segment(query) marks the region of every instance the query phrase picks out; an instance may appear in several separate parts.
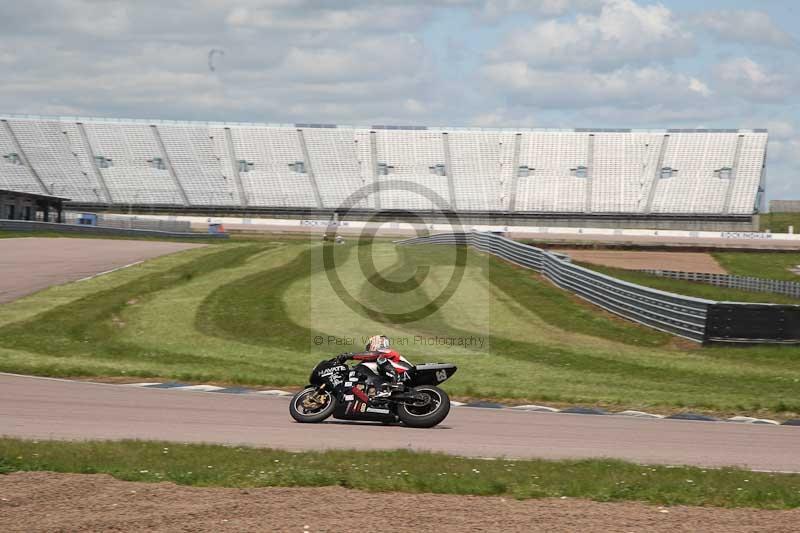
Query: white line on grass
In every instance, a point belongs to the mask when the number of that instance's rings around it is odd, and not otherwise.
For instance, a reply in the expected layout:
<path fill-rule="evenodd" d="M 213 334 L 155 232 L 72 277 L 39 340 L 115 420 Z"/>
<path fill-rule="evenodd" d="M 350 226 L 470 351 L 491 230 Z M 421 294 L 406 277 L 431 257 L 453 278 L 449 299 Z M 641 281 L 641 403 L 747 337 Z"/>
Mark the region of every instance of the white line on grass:
<path fill-rule="evenodd" d="M 77 280 L 79 282 L 88 280 L 107 274 L 134 266 L 142 263 L 145 261 L 141 260 L 129 264 L 112 269 L 91 275 Z"/>

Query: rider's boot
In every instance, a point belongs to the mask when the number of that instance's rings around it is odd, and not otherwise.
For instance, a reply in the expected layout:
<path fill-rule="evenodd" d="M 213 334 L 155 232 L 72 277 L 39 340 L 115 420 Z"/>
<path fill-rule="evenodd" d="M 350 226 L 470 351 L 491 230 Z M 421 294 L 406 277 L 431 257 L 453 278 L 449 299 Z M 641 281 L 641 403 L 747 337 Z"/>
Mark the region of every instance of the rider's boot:
<path fill-rule="evenodd" d="M 398 374 L 390 362 L 384 359 L 383 362 L 379 360 L 378 365 L 379 367 L 388 378 L 388 379 L 381 383 L 381 390 L 376 394 L 376 398 L 388 398 L 396 390 L 400 389 L 399 378 Z"/>
<path fill-rule="evenodd" d="M 399 383 L 392 381 L 387 381 L 381 384 L 381 390 L 376 394 L 375 398 L 388 398 L 394 391 L 402 389 Z"/>

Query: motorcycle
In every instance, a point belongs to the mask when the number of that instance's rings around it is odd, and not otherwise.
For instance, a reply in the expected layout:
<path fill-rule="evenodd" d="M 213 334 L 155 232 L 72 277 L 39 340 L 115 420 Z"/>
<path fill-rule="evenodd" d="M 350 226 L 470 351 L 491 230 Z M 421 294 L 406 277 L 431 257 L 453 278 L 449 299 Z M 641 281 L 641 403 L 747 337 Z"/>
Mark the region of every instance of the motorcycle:
<path fill-rule="evenodd" d="M 298 423 L 320 423 L 332 415 L 335 419 L 377 421 L 387 424 L 401 422 L 409 427 L 420 428 L 434 427 L 445 419 L 450 409 L 450 399 L 446 392 L 436 386 L 452 376 L 458 368 L 453 364 L 431 363 L 415 365 L 399 375 L 399 382 L 389 396 L 376 397 L 386 379 L 363 362 L 351 367 L 338 357 L 321 361 L 311 372 L 308 385 L 293 397 L 290 404 L 290 414 Z"/>

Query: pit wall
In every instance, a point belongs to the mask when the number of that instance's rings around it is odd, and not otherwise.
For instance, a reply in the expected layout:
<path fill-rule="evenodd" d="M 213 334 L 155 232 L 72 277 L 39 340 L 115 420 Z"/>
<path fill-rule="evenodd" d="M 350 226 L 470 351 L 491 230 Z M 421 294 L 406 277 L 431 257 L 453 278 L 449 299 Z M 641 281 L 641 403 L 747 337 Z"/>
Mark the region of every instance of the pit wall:
<path fill-rule="evenodd" d="M 0 220 L 0 231 L 11 231 L 52 232 L 81 235 L 106 236 L 149 237 L 188 239 L 199 239 L 228 238 L 228 234 L 218 234 L 162 231 L 141 229 L 128 229 L 59 223 L 11 220 Z"/>
<path fill-rule="evenodd" d="M 525 227 L 630 229 L 653 229 L 699 231 L 759 231 L 759 215 L 710 215 L 706 216 L 682 215 L 607 214 L 603 213 L 584 214 L 580 213 L 570 214 L 542 213 L 458 211 L 457 215 L 462 224 Z M 235 220 L 327 220 L 333 218 L 338 211 L 334 209 L 287 208 L 229 208 L 130 206 L 124 210 L 124 214 L 153 215 L 163 218 L 217 218 Z M 360 210 L 352 209 L 341 219 L 358 222 L 402 223 L 409 219 L 409 213 L 389 210 L 382 211 Z M 434 224 L 448 222 L 449 216 L 441 212 L 414 211 L 423 221 Z M 115 212 L 107 207 L 75 204 L 68 206 L 70 210 L 104 211 Z"/>
<path fill-rule="evenodd" d="M 140 220 L 155 219 L 190 222 L 194 231 L 206 231 L 209 223 L 221 223 L 228 232 L 235 234 L 256 234 L 260 233 L 289 234 L 295 233 L 317 235 L 337 233 L 347 236 L 356 236 L 365 231 L 393 237 L 412 236 L 425 232 L 468 231 L 486 231 L 500 233 L 515 239 L 533 239 L 556 242 L 598 242 L 629 244 L 646 243 L 650 245 L 677 243 L 696 246 L 705 245 L 714 247 L 749 248 L 764 248 L 777 247 L 785 249 L 800 248 L 800 234 L 786 234 L 746 231 L 708 231 L 626 228 L 556 227 L 523 225 L 471 224 L 459 216 L 460 228 L 448 223 L 415 224 L 395 221 L 379 222 L 368 222 L 356 220 L 345 220 L 333 225 L 329 219 L 311 218 L 304 219 L 288 218 L 262 218 L 173 215 L 152 215 L 140 214 L 135 217 Z"/>

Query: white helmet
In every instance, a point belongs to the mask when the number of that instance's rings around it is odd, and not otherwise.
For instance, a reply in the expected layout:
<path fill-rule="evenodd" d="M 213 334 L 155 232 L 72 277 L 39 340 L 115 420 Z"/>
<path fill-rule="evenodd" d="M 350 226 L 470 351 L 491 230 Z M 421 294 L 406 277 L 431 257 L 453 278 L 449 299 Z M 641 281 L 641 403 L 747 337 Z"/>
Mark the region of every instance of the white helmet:
<path fill-rule="evenodd" d="M 389 338 L 383 335 L 375 335 L 369 339 L 366 347 L 366 351 L 378 351 L 382 349 L 386 349 L 390 347 L 390 342 Z"/>

